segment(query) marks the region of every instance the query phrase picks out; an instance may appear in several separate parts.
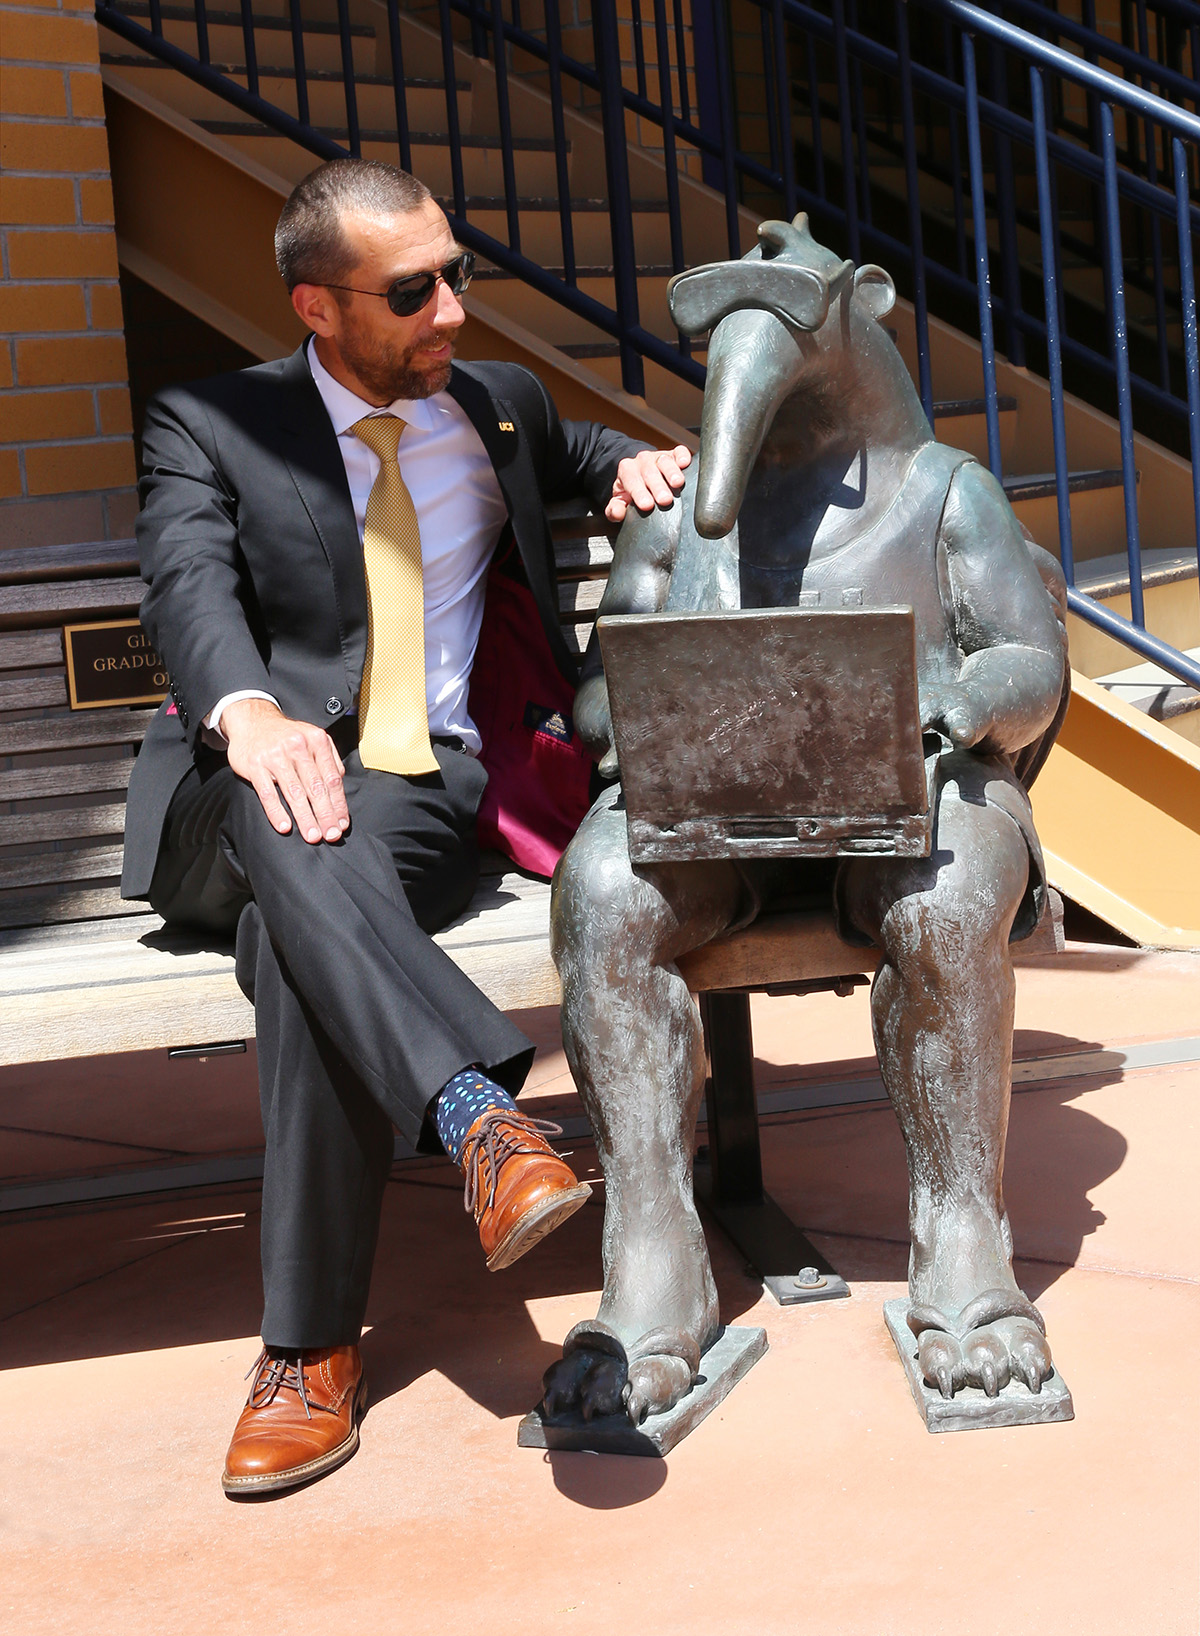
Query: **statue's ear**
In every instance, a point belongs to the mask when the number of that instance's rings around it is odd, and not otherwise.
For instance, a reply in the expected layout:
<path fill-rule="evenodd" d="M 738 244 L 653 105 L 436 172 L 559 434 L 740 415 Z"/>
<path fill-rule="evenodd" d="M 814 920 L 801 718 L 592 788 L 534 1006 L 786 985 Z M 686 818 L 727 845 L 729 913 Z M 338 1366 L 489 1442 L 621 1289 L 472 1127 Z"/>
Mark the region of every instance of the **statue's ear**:
<path fill-rule="evenodd" d="M 749 259 L 713 264 L 676 275 L 668 286 L 668 304 L 674 322 L 684 335 L 697 336 L 713 329 L 721 319 L 740 309 L 756 309 L 774 313 L 809 331 L 819 329 L 828 315 L 830 297 L 827 282 L 812 270 L 778 258 L 769 260 Z"/>
<path fill-rule="evenodd" d="M 895 286 L 889 274 L 882 268 L 873 264 L 866 264 L 858 268 L 854 276 L 855 291 L 873 318 L 878 321 L 885 317 L 893 308 L 896 298 Z"/>

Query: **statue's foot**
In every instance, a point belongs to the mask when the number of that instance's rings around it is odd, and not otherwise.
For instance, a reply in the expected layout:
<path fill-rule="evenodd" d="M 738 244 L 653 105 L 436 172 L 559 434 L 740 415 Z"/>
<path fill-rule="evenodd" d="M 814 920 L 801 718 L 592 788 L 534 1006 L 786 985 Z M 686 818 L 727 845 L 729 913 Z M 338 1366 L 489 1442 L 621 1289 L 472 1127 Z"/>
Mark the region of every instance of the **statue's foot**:
<path fill-rule="evenodd" d="M 1053 1370 L 1043 1319 L 1037 1309 L 1014 1287 L 987 1289 L 951 1318 L 931 1304 L 915 1304 L 908 1313 L 908 1325 L 918 1340 L 918 1356 L 925 1383 L 949 1399 L 963 1386 L 976 1386 L 993 1398 L 1015 1378 L 1036 1395 Z"/>
<path fill-rule="evenodd" d="M 579 1324 L 567 1335 L 561 1359 L 545 1372 L 543 1408 L 549 1420 L 577 1409 L 586 1421 L 624 1411 L 635 1427 L 649 1415 L 666 1412 L 685 1396 L 699 1377 L 701 1345 L 682 1330 L 660 1329 L 646 1332 L 627 1349 L 615 1331 L 598 1319 Z"/>

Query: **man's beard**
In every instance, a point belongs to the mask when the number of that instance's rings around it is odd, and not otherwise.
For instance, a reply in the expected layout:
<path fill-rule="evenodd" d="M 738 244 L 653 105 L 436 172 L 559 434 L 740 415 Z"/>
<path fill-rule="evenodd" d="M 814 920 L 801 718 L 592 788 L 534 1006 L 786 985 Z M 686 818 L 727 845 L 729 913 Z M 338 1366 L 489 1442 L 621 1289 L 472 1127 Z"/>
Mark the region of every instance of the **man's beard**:
<path fill-rule="evenodd" d="M 447 358 L 422 369 L 413 363 L 422 348 L 430 344 L 439 345 L 444 339 L 431 330 L 420 336 L 406 350 L 397 351 L 370 340 L 361 331 L 347 325 L 338 341 L 338 349 L 343 362 L 374 397 L 385 401 L 425 399 L 445 390 L 451 378 L 451 360 Z"/>

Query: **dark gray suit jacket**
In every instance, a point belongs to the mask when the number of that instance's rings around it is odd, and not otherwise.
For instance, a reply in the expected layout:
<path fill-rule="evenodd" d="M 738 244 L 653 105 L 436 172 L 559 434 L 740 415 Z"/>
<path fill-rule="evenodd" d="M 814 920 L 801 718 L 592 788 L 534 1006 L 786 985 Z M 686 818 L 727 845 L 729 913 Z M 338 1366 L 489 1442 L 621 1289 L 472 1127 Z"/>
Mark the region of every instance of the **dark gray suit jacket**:
<path fill-rule="evenodd" d="M 367 603 L 362 552 L 338 441 L 301 349 L 286 359 L 164 391 L 149 403 L 143 439 L 144 476 L 138 534 L 142 574 L 149 587 L 140 618 L 171 674 L 173 696 L 151 723 L 132 776 L 128 801 L 122 894 L 137 899 L 148 893 L 171 797 L 193 763 L 202 722 L 219 698 L 238 689 L 260 689 L 275 696 L 287 716 L 329 727 L 356 706 L 366 649 Z M 492 460 L 509 512 L 519 557 L 556 662 L 572 682 L 578 670 L 559 625 L 553 549 L 543 503 L 582 495 L 602 508 L 621 458 L 646 446 L 592 423 L 561 421 L 544 387 L 528 370 L 510 363 L 455 364 L 449 390 L 474 424 Z"/>

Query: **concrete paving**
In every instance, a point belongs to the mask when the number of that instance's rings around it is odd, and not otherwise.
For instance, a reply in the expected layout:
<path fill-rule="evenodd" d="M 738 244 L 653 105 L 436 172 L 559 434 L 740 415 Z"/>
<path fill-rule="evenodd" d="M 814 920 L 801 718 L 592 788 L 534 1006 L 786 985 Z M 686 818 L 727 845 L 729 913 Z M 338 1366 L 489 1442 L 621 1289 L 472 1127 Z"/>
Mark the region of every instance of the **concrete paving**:
<path fill-rule="evenodd" d="M 1200 1345 L 1196 1127 L 1200 1062 L 1030 1082 L 1014 1096 L 1006 1186 L 1023 1284 L 1041 1307 L 1078 1416 L 1072 1424 L 933 1437 L 924 1432 L 881 1317 L 882 1301 L 903 1292 L 907 1249 L 903 1151 L 890 1110 L 878 1101 L 765 1118 L 766 1183 L 852 1283 L 852 1300 L 784 1311 L 772 1304 L 715 1227 L 709 1234 L 725 1320 L 765 1325 L 771 1350 L 712 1417 L 664 1461 L 518 1451 L 515 1428 L 567 1328 L 596 1309 L 602 1196 L 505 1275 L 487 1275 L 448 1163 L 404 1164 L 389 1189 L 364 1353 L 373 1395 L 357 1457 L 322 1482 L 278 1500 L 236 1506 L 221 1495 L 218 1473 L 258 1343 L 257 1188 L 246 1186 L 0 1217 L 0 1343 L 6 1431 L 0 1446 L 0 1626 L 19 1635 L 169 1636 L 190 1631 L 318 1633 L 335 1626 L 385 1632 L 803 1633 L 818 1636 L 1001 1636 L 1194 1636 L 1197 1629 L 1197 1403 L 1193 1358 Z M 187 1095 L 162 1058 L 0 1079 L 0 1177 L 68 1174 L 89 1142 L 91 1165 L 253 1146 L 251 1062 L 188 1067 Z M 1074 944 L 1063 957 L 1021 964 L 1017 1045 L 1025 1059 L 1200 1036 L 1200 958 Z M 756 1045 L 764 1090 L 873 1075 L 866 997 L 756 1001 Z M 549 1013 L 524 1019 L 543 1042 L 532 1099 L 541 1111 L 577 1112 Z M 594 1152 L 580 1141 L 575 1162 L 595 1181 Z"/>

